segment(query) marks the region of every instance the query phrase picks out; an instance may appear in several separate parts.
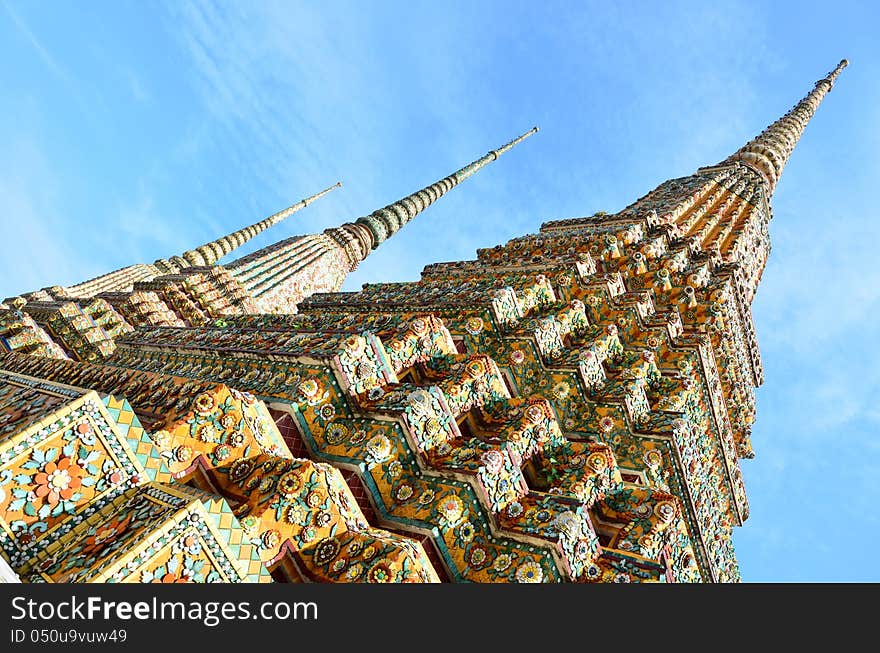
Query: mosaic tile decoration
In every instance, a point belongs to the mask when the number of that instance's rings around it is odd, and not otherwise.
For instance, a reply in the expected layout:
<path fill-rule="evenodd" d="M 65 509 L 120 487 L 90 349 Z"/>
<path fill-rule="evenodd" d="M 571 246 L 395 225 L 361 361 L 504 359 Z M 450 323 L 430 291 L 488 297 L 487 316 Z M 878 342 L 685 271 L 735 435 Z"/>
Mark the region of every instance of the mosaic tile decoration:
<path fill-rule="evenodd" d="M 723 162 L 661 185 L 619 212 L 545 222 L 538 231 L 477 252 L 476 260 L 430 264 L 417 282 L 365 284 L 359 292 L 338 292 L 345 278 L 368 254 L 454 187 L 536 132 L 537 127 L 418 192 L 323 233 L 284 239 L 221 267 L 216 261 L 328 190 L 239 231 L 168 259 L 129 266 L 69 288 L 54 286 L 4 300 L 0 312 L 0 541 L 8 575 L 35 582 L 736 582 L 740 577 L 731 535 L 750 515 L 739 459 L 753 457 L 754 390 L 765 379 L 750 308 L 769 255 L 770 200 L 783 168 L 807 123 L 846 65 L 844 60 L 791 110 Z"/>

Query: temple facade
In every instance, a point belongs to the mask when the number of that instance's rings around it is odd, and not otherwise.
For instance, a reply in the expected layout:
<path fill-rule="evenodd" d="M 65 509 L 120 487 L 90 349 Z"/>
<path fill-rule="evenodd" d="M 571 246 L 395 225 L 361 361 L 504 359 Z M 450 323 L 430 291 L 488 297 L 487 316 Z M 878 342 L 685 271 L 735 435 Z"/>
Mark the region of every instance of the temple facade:
<path fill-rule="evenodd" d="M 428 265 L 417 282 L 365 284 L 359 292 L 340 292 L 343 281 L 367 255 L 454 187 L 531 136 L 537 127 L 431 185 L 355 220 L 317 234 L 291 237 L 224 264 L 238 247 L 338 187 L 339 183 L 251 226 L 167 259 L 132 265 L 70 287 L 52 286 L 0 302 L 0 581 L 48 582 L 736 582 L 740 575 L 730 535 L 750 514 L 739 461 L 753 456 L 750 432 L 763 373 L 750 307 L 769 254 L 770 200 L 787 160 L 811 117 L 847 63 L 845 59 L 785 115 L 722 162 L 662 184 L 621 211 L 543 223 L 539 231 L 478 252 L 475 260 Z"/>

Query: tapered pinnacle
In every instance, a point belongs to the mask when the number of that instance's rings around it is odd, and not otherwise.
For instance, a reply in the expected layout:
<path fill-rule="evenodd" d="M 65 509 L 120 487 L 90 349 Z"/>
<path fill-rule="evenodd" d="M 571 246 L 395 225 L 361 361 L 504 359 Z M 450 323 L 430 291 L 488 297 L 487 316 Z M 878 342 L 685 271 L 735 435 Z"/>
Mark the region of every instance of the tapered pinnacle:
<path fill-rule="evenodd" d="M 539 130 L 535 127 L 497 149 L 489 151 L 486 155 L 462 168 L 441 180 L 368 215 L 358 219 L 356 223 L 365 225 L 372 233 L 372 245 L 374 249 L 447 192 L 480 169 Z"/>
<path fill-rule="evenodd" d="M 721 165 L 741 161 L 761 174 L 768 186 L 769 194 L 773 192 L 783 169 L 810 119 L 825 96 L 832 88 L 839 74 L 849 63 L 847 59 L 842 59 L 834 70 L 818 81 L 810 92 L 794 107 L 782 117 L 767 128 L 760 134 L 724 161 Z"/>
<path fill-rule="evenodd" d="M 333 190 L 342 186 L 340 181 L 332 186 L 316 194 L 306 198 L 268 217 L 261 221 L 184 253 L 183 258 L 192 265 L 213 265 L 220 259 L 245 243 L 261 232 L 279 223 L 294 213 L 304 208 Z"/>

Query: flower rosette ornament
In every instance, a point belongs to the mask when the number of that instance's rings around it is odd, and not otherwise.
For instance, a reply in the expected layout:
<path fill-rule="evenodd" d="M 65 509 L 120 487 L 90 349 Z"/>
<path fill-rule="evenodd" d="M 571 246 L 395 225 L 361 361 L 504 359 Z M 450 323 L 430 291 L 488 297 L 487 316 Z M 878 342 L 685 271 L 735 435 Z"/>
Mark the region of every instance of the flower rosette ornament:
<path fill-rule="evenodd" d="M 34 492 L 35 496 L 41 498 L 50 506 L 54 507 L 62 500 L 71 500 L 76 492 L 83 484 L 84 471 L 69 457 L 65 456 L 59 459 L 57 463 L 50 461 L 46 462 L 38 473 L 34 474 L 32 482 L 36 486 Z"/>
<path fill-rule="evenodd" d="M 483 467 L 489 475 L 494 476 L 500 474 L 504 467 L 504 456 L 501 451 L 493 449 L 483 453 L 480 459 Z"/>
<path fill-rule="evenodd" d="M 329 391 L 324 390 L 320 382 L 314 378 L 307 378 L 299 383 L 297 387 L 300 398 L 310 406 L 315 406 L 324 402 L 329 396 Z"/>
<path fill-rule="evenodd" d="M 240 412 L 235 410 L 229 410 L 223 413 L 219 419 L 219 424 L 222 428 L 226 433 L 234 431 L 242 423 L 242 416 Z"/>
<path fill-rule="evenodd" d="M 572 273 L 567 272 L 561 272 L 556 276 L 555 280 L 558 285 L 563 288 L 567 288 L 572 285 L 573 281 Z"/>
<path fill-rule="evenodd" d="M 412 485 L 408 483 L 400 483 L 392 493 L 392 495 L 397 503 L 403 503 L 409 501 L 414 495 L 415 491 Z"/>
<path fill-rule="evenodd" d="M 526 358 L 525 352 L 521 350 L 517 349 L 517 350 L 512 351 L 509 357 L 510 364 L 517 366 L 522 365 Z"/>
<path fill-rule="evenodd" d="M 89 446 L 93 445 L 95 442 L 95 434 L 92 425 L 87 421 L 83 421 L 76 425 L 74 431 L 76 435 L 84 445 Z"/>
<path fill-rule="evenodd" d="M 277 491 L 288 500 L 292 499 L 304 488 L 304 484 L 302 476 L 298 470 L 286 472 L 279 480 L 277 486 Z"/>
<path fill-rule="evenodd" d="M 315 564 L 324 567 L 329 566 L 337 557 L 341 550 L 341 546 L 337 540 L 332 538 L 326 538 L 318 542 L 318 543 L 311 552 Z M 344 569 L 344 565 L 340 565 L 340 570 Z"/>
<path fill-rule="evenodd" d="M 473 542 L 467 546 L 465 553 L 465 561 L 471 569 L 476 571 L 482 569 L 491 563 L 491 551 L 482 542 Z"/>
<path fill-rule="evenodd" d="M 325 422 L 330 422 L 335 418 L 336 414 L 336 409 L 334 405 L 330 403 L 327 403 L 322 405 L 315 411 L 318 417 Z"/>
<path fill-rule="evenodd" d="M 467 320 L 465 324 L 465 331 L 472 336 L 477 336 L 483 331 L 484 325 L 482 318 L 478 317 L 472 317 Z"/>
<path fill-rule="evenodd" d="M 551 391 L 552 396 L 556 399 L 560 401 L 565 400 L 569 396 L 571 389 L 570 385 L 565 381 L 558 381 L 553 387 Z"/>
<path fill-rule="evenodd" d="M 509 570 L 513 561 L 513 557 L 510 554 L 502 553 L 495 558 L 492 565 L 490 574 L 494 576 L 503 574 Z"/>
<path fill-rule="evenodd" d="M 234 483 L 241 485 L 251 474 L 255 468 L 255 464 L 253 459 L 245 458 L 241 458 L 234 461 L 228 469 L 228 475 L 230 480 Z"/>
<path fill-rule="evenodd" d="M 677 510 L 674 502 L 670 501 L 661 501 L 655 506 L 653 512 L 662 522 L 667 523 L 672 522 L 677 513 Z"/>
<path fill-rule="evenodd" d="M 440 499 L 436 504 L 436 509 L 442 524 L 447 527 L 454 527 L 461 520 L 464 513 L 464 504 L 459 496 L 452 494 L 447 494 Z"/>
<path fill-rule="evenodd" d="M 589 455 L 586 460 L 587 467 L 597 474 L 605 472 L 609 467 L 609 463 L 604 453 L 596 452 Z"/>
<path fill-rule="evenodd" d="M 663 459 L 662 455 L 657 449 L 651 449 L 646 452 L 643 457 L 643 460 L 650 470 L 656 471 L 661 468 Z"/>
<path fill-rule="evenodd" d="M 194 410 L 197 415 L 204 417 L 210 416 L 214 411 L 216 404 L 214 397 L 208 393 L 202 393 L 195 398 L 193 405 Z"/>
<path fill-rule="evenodd" d="M 368 440 L 365 446 L 365 450 L 367 455 L 367 460 L 369 464 L 374 465 L 384 462 L 390 457 L 393 450 L 391 441 L 385 434 L 377 434 Z"/>
<path fill-rule="evenodd" d="M 396 575 L 391 565 L 386 560 L 379 560 L 372 565 L 367 572 L 366 579 L 367 583 L 391 583 L 395 581 Z"/>
<path fill-rule="evenodd" d="M 218 443 L 220 440 L 220 432 L 212 421 L 197 426 L 194 425 L 197 439 L 205 443 Z"/>
<path fill-rule="evenodd" d="M 544 573 L 542 568 L 538 563 L 531 559 L 527 559 L 517 567 L 515 574 L 515 580 L 519 583 L 539 583 L 543 582 Z"/>

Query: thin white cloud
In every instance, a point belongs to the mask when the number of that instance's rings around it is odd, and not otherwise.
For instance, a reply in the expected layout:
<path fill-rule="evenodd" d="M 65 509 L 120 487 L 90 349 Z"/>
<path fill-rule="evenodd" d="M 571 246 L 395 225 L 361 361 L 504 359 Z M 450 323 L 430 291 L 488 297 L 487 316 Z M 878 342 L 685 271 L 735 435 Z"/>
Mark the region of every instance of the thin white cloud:
<path fill-rule="evenodd" d="M 5 1 L 2 5 L 18 31 L 24 36 L 50 70 L 59 78 L 65 82 L 72 85 L 72 81 L 69 75 L 66 71 L 56 60 L 25 22 Z"/>
<path fill-rule="evenodd" d="M 14 11 L 7 3 L 3 1 L 2 5 L 17 30 L 27 41 L 50 71 L 63 83 L 82 111 L 86 114 L 90 113 L 90 109 L 77 82 L 65 68 L 58 61 L 49 50 L 31 29 L 21 16 Z"/>

